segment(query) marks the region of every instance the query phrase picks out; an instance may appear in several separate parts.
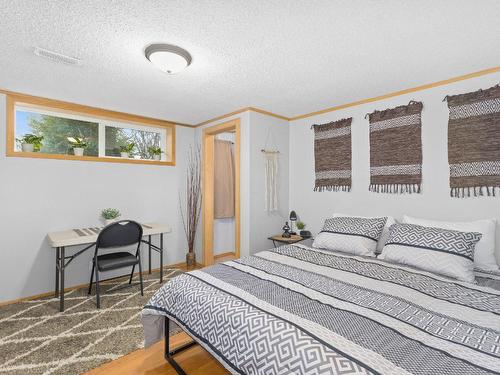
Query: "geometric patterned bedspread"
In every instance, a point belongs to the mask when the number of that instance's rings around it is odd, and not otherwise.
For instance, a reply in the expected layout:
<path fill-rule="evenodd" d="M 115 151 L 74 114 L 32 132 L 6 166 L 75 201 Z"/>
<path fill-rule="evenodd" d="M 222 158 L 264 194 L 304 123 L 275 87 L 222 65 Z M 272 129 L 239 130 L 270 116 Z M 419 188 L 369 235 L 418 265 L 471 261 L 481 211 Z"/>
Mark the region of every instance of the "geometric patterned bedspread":
<path fill-rule="evenodd" d="M 287 245 L 248 257 L 215 265 L 178 276 L 159 289 L 143 309 L 143 321 L 147 322 L 149 317 L 169 316 L 231 372 L 237 374 L 491 374 L 500 374 L 500 291 L 442 277 L 380 260 L 324 251 L 300 245 Z"/>

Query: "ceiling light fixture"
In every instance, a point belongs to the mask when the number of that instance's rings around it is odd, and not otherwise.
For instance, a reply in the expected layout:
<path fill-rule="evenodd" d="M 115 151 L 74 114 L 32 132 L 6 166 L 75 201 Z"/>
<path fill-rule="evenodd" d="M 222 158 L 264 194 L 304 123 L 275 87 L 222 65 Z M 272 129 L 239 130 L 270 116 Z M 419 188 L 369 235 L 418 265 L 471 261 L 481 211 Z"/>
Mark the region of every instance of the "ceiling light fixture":
<path fill-rule="evenodd" d="M 192 58 L 189 52 L 177 46 L 166 44 L 152 44 L 145 49 L 145 55 L 147 59 L 163 72 L 170 74 L 174 74 L 184 69 L 191 64 Z"/>

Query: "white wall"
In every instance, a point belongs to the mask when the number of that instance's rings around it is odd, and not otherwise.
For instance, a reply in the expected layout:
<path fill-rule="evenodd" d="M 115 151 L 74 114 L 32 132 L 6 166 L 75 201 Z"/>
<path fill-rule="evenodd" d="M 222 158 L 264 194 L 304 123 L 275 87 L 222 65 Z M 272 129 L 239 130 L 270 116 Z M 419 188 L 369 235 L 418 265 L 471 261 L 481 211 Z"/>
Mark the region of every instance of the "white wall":
<path fill-rule="evenodd" d="M 41 159 L 5 157 L 6 137 L 6 114 L 5 95 L 0 95 L 0 229 L 2 260 L 0 264 L 0 302 L 54 290 L 55 251 L 49 247 L 46 237 L 47 232 L 100 224 L 99 217 L 101 208 L 116 207 L 122 212 L 123 217 L 145 222 L 156 221 L 169 224 L 172 228 L 172 233 L 165 236 L 165 265 L 185 261 L 186 245 L 178 211 L 178 184 L 183 183 L 185 167 L 184 162 L 188 145 L 194 141 L 194 130 L 178 126 L 176 130 L 177 166 L 173 167 Z M 91 250 L 71 263 L 66 271 L 66 287 L 88 282 Z M 159 267 L 159 257 L 153 252 L 153 267 Z M 143 265 L 147 257 L 147 251 L 143 250 Z M 67 255 L 78 249 L 67 249 Z"/>
<path fill-rule="evenodd" d="M 291 209 L 295 210 L 313 233 L 320 230 L 323 220 L 334 212 L 364 215 L 391 215 L 400 218 L 403 214 L 447 220 L 467 220 L 500 216 L 500 198 L 482 198 L 459 199 L 449 197 L 447 151 L 447 128 L 448 112 L 446 103 L 441 101 L 445 95 L 462 93 L 493 86 L 500 81 L 500 72 L 440 87 L 290 122 L 255 112 L 248 111 L 205 125 L 211 126 L 239 117 L 241 121 L 241 257 L 271 247 L 268 236 L 279 232 Z M 99 211 L 105 207 L 118 207 L 123 213 L 123 217 L 144 221 L 161 221 L 172 226 L 173 232 L 165 237 L 166 252 L 165 265 L 185 261 L 186 246 L 178 209 L 178 190 L 184 183 L 186 154 L 191 143 L 200 141 L 202 128 L 192 129 L 177 126 L 177 167 L 171 167 L 5 157 L 5 95 L 0 95 L 0 227 L 2 259 L 0 263 L 0 302 L 53 290 L 54 285 L 54 251 L 48 247 L 46 232 L 77 227 L 99 225 Z M 369 192 L 369 127 L 364 115 L 376 109 L 381 110 L 408 103 L 412 99 L 424 102 L 422 117 L 423 163 L 423 193 L 408 195 L 379 194 Z M 351 193 L 333 192 L 313 192 L 314 181 L 313 133 L 309 125 L 353 116 L 352 129 L 353 185 Z M 269 128 L 272 135 L 267 148 L 279 149 L 279 212 L 268 214 L 264 209 L 264 162 L 261 150 L 265 145 Z M 85 283 L 89 277 L 89 252 L 69 265 L 66 286 Z M 197 257 L 201 262 L 201 225 L 197 239 Z M 153 267 L 158 267 L 158 258 L 153 254 Z M 497 233 L 497 248 L 500 249 L 500 229 Z"/>
<path fill-rule="evenodd" d="M 201 143 L 203 129 L 209 127 L 227 122 L 237 118 L 240 119 L 240 216 L 240 224 L 241 228 L 240 235 L 240 253 L 242 257 L 248 255 L 250 250 L 250 234 L 248 230 L 250 217 L 250 164 L 249 160 L 250 142 L 250 116 L 248 111 L 236 115 L 225 118 L 221 120 L 211 122 L 201 127 L 196 127 L 196 138 L 198 143 Z M 202 248 L 202 223 L 200 223 L 200 235 L 197 239 L 197 248 Z M 198 261 L 202 263 L 202 257 Z"/>
<path fill-rule="evenodd" d="M 272 247 L 272 243 L 266 237 L 280 232 L 288 213 L 288 183 L 289 179 L 288 170 L 288 122 L 277 118 L 251 111 L 245 112 L 207 124 L 197 129 L 197 136 L 200 141 L 202 129 L 239 118 L 241 127 L 240 166 L 241 235 L 240 254 L 244 256 Z M 261 151 L 265 146 L 267 134 L 270 127 L 272 131 L 268 147 L 276 148 L 280 151 L 279 172 L 279 212 L 269 214 L 264 210 L 265 204 L 264 185 L 264 161 Z M 201 239 L 199 239 L 199 247 L 201 247 Z"/>
<path fill-rule="evenodd" d="M 489 75 L 367 104 L 291 122 L 290 127 L 290 208 L 295 210 L 311 231 L 316 232 L 321 229 L 323 220 L 335 212 L 364 215 L 391 215 L 397 218 L 405 214 L 422 217 L 446 220 L 468 220 L 484 218 L 500 218 L 500 198 L 483 197 L 463 199 L 449 197 L 447 142 L 447 128 L 448 114 L 447 103 L 442 101 L 446 94 L 458 94 L 488 88 L 500 82 L 500 73 Z M 423 165 L 423 194 L 399 195 L 368 192 L 369 178 L 369 124 L 364 115 L 375 110 L 382 110 L 400 105 L 406 104 L 411 100 L 422 101 L 424 105 L 422 117 Z M 340 119 L 353 116 L 352 129 L 352 189 L 351 193 L 335 192 L 313 192 L 314 176 L 313 131 L 309 128 L 313 124 L 319 124 Z M 497 257 L 500 261 L 500 231 L 497 227 Z"/>
<path fill-rule="evenodd" d="M 288 121 L 251 111 L 250 116 L 250 219 L 250 254 L 272 247 L 272 243 L 266 238 L 272 235 L 281 233 L 284 223 L 288 218 L 289 184 L 289 128 Z M 264 157 L 261 150 L 265 148 L 268 149 L 279 150 L 278 177 L 278 211 L 270 213 L 265 211 L 265 169 Z"/>

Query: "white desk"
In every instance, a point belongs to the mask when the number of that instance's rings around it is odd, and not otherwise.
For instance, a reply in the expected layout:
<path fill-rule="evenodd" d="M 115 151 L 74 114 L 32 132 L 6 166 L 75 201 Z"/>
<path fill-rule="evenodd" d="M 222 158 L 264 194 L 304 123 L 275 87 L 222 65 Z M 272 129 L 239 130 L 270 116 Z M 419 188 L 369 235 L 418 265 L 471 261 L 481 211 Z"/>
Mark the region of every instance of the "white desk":
<path fill-rule="evenodd" d="M 87 250 L 93 247 L 97 239 L 99 233 L 102 227 L 90 227 L 88 228 L 78 228 L 56 232 L 52 232 L 47 235 L 50 246 L 56 250 L 55 296 L 60 298 L 60 311 L 64 311 L 64 292 L 65 268 L 70 264 L 72 260 L 82 254 Z M 142 224 L 143 230 L 143 236 L 147 236 L 148 240 L 141 240 L 148 245 L 149 259 L 149 273 L 151 273 L 151 250 L 157 251 L 160 255 L 160 284 L 163 280 L 163 233 L 171 233 L 171 228 L 166 225 L 158 223 L 147 223 Z M 65 256 L 65 248 L 80 245 L 89 245 L 70 256 Z M 152 235 L 160 235 L 160 246 L 152 245 L 151 239 Z"/>

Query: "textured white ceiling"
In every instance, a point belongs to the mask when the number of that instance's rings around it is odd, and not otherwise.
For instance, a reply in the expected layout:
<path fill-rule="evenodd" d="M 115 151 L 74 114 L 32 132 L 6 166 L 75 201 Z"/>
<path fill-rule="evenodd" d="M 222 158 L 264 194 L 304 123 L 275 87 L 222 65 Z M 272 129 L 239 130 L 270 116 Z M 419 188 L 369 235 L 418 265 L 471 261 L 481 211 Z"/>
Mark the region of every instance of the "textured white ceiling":
<path fill-rule="evenodd" d="M 405 0 L 358 1 L 354 0 L 287 0 L 193 1 L 43 0 L 0 0 L 0 88 L 100 107 L 193 124 L 247 106 L 259 107 L 289 117 L 340 104 L 500 65 L 500 1 L 496 0 Z M 156 69 L 144 58 L 143 49 L 153 42 L 166 42 L 185 47 L 193 55 L 193 63 L 188 69 L 176 75 L 166 75 Z M 34 45 L 83 59 L 83 66 L 69 66 L 52 62 L 33 55 Z"/>

